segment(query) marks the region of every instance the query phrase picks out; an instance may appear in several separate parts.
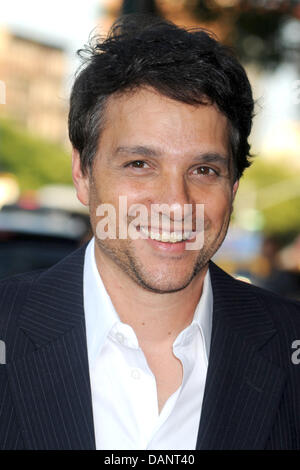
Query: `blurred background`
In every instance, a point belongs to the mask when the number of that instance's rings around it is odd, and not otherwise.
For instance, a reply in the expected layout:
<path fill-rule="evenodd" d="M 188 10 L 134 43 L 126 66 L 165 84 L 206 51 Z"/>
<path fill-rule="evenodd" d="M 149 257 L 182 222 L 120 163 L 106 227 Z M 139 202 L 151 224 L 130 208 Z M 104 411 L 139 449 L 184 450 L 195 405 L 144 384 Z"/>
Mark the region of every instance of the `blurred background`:
<path fill-rule="evenodd" d="M 288 297 L 300 300 L 300 0 L 84 0 L 12 0 L 1 4 L 0 29 L 0 278 L 21 272 L 50 266 L 89 239 L 91 235 L 86 209 L 77 201 L 72 185 L 70 147 L 67 134 L 68 99 L 75 71 L 79 64 L 75 51 L 86 43 L 92 30 L 105 34 L 113 22 L 121 13 L 150 12 L 187 27 L 201 26 L 213 31 L 221 41 L 233 47 L 248 73 L 256 101 L 256 115 L 251 140 L 254 163 L 241 180 L 230 229 L 225 242 L 214 258 L 218 264 L 236 277 L 274 291 Z"/>

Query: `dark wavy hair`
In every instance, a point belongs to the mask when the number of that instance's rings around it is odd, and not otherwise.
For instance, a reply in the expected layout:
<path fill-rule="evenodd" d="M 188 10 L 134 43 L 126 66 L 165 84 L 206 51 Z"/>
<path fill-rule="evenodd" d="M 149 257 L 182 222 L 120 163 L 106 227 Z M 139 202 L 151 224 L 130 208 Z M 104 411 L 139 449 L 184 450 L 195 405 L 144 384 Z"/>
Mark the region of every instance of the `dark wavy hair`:
<path fill-rule="evenodd" d="M 250 147 L 248 140 L 252 125 L 254 106 L 251 88 L 245 71 L 230 49 L 218 42 L 210 32 L 199 28 L 185 29 L 163 19 L 142 15 L 127 15 L 118 19 L 112 27 L 106 39 L 102 39 L 98 36 L 92 38 L 88 45 L 76 52 L 84 61 L 76 75 L 70 98 L 69 125 L 69 136 L 73 147 L 79 151 L 83 175 L 92 168 L 94 158 L 98 148 L 99 140 L 105 117 L 105 107 L 108 99 L 112 94 L 135 90 L 142 86 L 149 86 L 168 97 L 181 102 L 194 105 L 203 104 L 216 104 L 221 112 L 228 118 L 230 150 L 233 161 L 235 179 L 239 178 L 250 164 Z"/>

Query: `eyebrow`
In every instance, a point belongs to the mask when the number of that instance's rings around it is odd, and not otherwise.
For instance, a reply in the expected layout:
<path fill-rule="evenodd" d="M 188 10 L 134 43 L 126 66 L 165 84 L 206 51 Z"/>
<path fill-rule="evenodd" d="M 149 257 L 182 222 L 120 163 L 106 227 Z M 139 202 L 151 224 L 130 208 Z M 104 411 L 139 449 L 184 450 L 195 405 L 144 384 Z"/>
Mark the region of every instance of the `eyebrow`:
<path fill-rule="evenodd" d="M 158 157 L 162 155 L 162 152 L 154 148 L 141 145 L 137 145 L 137 146 L 130 147 L 126 146 L 119 146 L 116 150 L 114 154 L 114 156 L 118 156 L 118 155 L 123 153 L 126 154 L 131 154 L 143 156 L 154 157 Z"/>
<path fill-rule="evenodd" d="M 147 157 L 161 157 L 163 152 L 159 150 L 154 148 L 141 145 L 135 146 L 119 146 L 116 150 L 113 156 L 116 157 L 120 154 L 129 154 Z M 194 156 L 193 161 L 203 163 L 218 163 L 228 165 L 229 160 L 228 156 L 215 152 L 204 152 Z"/>

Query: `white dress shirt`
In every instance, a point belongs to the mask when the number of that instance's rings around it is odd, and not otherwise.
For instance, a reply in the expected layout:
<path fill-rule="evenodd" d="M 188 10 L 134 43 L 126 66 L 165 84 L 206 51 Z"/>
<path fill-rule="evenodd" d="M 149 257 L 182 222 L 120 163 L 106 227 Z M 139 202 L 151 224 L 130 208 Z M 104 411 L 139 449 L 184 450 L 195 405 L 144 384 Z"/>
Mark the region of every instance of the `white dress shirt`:
<path fill-rule="evenodd" d="M 173 344 L 174 355 L 181 361 L 183 368 L 183 378 L 181 386 L 169 397 L 160 413 L 158 408 L 157 391 L 155 378 L 140 347 L 134 331 L 129 325 L 121 322 L 102 281 L 95 260 L 94 237 L 89 243 L 86 250 L 84 268 L 84 304 L 94 423 L 96 445 L 96 449 L 107 450 L 184 450 L 195 449 L 202 405 L 208 362 L 211 334 L 213 298 L 209 270 L 204 279 L 203 291 L 191 324 L 179 334 Z"/>

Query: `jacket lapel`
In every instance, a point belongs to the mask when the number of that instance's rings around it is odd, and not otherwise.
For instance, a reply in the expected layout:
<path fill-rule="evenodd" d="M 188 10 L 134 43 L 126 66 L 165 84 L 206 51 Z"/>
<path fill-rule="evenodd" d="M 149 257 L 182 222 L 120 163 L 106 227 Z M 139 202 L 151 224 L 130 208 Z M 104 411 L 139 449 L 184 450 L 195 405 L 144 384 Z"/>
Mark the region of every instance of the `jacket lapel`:
<path fill-rule="evenodd" d="M 271 429 L 275 414 L 278 408 L 286 377 L 284 371 L 273 364 L 259 352 L 263 345 L 273 337 L 276 333 L 274 326 L 265 310 L 249 287 L 240 283 L 233 279 L 214 264 L 210 262 L 210 269 L 214 300 L 212 336 L 208 370 L 196 449 L 263 449 Z"/>
<path fill-rule="evenodd" d="M 86 338 L 83 302 L 83 273 L 84 257 L 86 245 L 84 246 L 41 275 L 33 286 L 25 304 L 20 319 L 20 327 L 35 345 L 36 349 L 25 357 L 8 365 L 9 378 L 17 412 L 21 425 L 23 437 L 26 447 L 30 449 L 95 449 L 95 443 Z"/>

